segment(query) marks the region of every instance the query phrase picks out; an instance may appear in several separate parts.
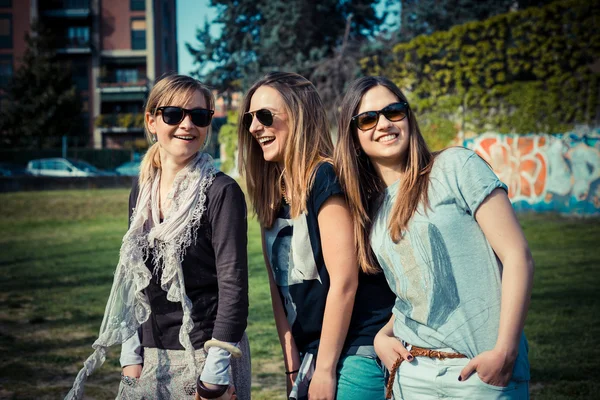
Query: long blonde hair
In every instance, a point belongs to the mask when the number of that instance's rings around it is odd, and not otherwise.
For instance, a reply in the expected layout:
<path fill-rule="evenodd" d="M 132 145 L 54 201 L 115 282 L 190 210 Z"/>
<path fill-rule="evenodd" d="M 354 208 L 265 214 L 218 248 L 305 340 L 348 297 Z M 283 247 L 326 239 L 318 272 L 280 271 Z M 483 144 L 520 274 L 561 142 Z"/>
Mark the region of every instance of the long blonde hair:
<path fill-rule="evenodd" d="M 196 91 L 199 91 L 204 97 L 208 109 L 214 110 L 214 97 L 210 89 L 199 81 L 191 77 L 183 75 L 170 74 L 160 78 L 156 82 L 149 95 L 145 108 L 145 113 L 150 113 L 156 117 L 157 109 L 159 107 L 179 104 L 183 104 L 193 97 Z M 146 118 L 144 118 L 144 125 L 146 137 L 151 145 L 142 160 L 140 167 L 139 184 L 142 184 L 153 179 L 157 170 L 161 168 L 159 149 L 159 144 L 152 139 L 154 135 L 150 132 Z M 206 136 L 210 138 L 210 125 Z"/>
<path fill-rule="evenodd" d="M 354 232 L 357 243 L 358 259 L 361 269 L 366 272 L 374 272 L 378 270 L 376 261 L 372 252 L 369 241 L 373 212 L 371 208 L 379 194 L 385 190 L 385 185 L 377 173 L 369 158 L 361 149 L 357 129 L 351 122 L 351 118 L 357 114 L 360 103 L 365 93 L 376 86 L 383 86 L 392 92 L 400 101 L 408 103 L 406 97 L 394 83 L 383 77 L 362 77 L 351 83 L 342 101 L 338 127 L 338 137 L 334 157 L 334 164 L 337 168 L 341 184 L 346 194 L 354 221 Z M 429 176 L 435 155 L 429 150 L 421 133 L 413 111 L 409 109 L 408 113 L 409 135 L 409 145 L 405 165 L 405 174 L 398 190 L 398 195 L 391 212 L 388 223 L 388 228 L 392 239 L 396 242 L 400 241 L 402 231 L 412 217 L 421 201 L 428 205 L 427 191 Z"/>
<path fill-rule="evenodd" d="M 239 144 L 238 161 L 240 173 L 245 176 L 248 193 L 261 225 L 266 228 L 270 228 L 274 222 L 282 201 L 281 180 L 285 178 L 287 184 L 286 192 L 291 195 L 290 214 L 293 219 L 306 211 L 308 195 L 314 179 L 314 173 L 321 162 L 332 161 L 333 145 L 324 106 L 313 84 L 305 78 L 295 73 L 273 72 L 266 75 L 251 87 L 244 98 L 239 115 L 238 126 L 238 134 Z M 285 147 L 283 169 L 277 163 L 265 161 L 259 144 L 242 123 L 244 113 L 248 112 L 252 97 L 260 86 L 268 86 L 276 90 L 281 95 L 288 118 L 289 133 Z"/>

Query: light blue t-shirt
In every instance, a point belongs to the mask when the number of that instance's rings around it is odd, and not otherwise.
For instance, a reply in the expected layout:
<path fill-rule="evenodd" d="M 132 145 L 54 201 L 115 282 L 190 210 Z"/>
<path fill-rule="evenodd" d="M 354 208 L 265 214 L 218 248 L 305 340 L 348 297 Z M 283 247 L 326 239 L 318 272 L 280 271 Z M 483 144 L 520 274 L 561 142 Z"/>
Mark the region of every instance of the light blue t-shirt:
<path fill-rule="evenodd" d="M 485 162 L 473 151 L 462 148 L 451 148 L 438 155 L 432 168 L 428 190 L 429 207 L 420 204 L 398 243 L 392 241 L 388 228 L 389 216 L 399 188 L 399 181 L 389 186 L 375 218 L 371 238 L 371 245 L 384 272 L 389 285 L 396 295 L 394 332 L 395 336 L 413 345 L 426 348 L 450 348 L 471 358 L 494 347 L 498 336 L 501 299 L 501 264 L 474 217 L 476 210 L 495 188 L 507 189 Z M 530 380 L 527 343 L 523 333 L 519 346 L 519 352 L 513 372 L 513 380 Z"/>

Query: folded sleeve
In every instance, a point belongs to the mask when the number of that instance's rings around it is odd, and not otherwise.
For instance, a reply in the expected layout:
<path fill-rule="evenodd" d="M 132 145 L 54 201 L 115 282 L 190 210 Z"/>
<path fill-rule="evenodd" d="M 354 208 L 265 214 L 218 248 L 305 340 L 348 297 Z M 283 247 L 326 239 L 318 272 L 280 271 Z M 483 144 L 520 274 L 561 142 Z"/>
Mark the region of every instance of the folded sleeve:
<path fill-rule="evenodd" d="M 458 189 L 465 203 L 465 206 L 471 215 L 475 215 L 478 208 L 493 191 L 498 188 L 508 191 L 507 185 L 501 182 L 490 166 L 478 155 L 472 151 L 468 150 L 463 152 L 464 163 L 457 175 L 457 181 Z"/>
<path fill-rule="evenodd" d="M 134 365 L 143 364 L 143 349 L 140 342 L 139 331 L 130 338 L 126 341 L 122 343 L 121 349 L 120 362 L 121 368 L 129 365 Z"/>

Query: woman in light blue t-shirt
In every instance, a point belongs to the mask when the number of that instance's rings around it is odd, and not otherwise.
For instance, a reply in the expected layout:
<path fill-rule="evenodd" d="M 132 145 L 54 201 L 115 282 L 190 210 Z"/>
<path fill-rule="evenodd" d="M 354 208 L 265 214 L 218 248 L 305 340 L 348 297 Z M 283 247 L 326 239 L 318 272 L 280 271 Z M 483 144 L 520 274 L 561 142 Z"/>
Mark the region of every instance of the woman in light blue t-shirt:
<path fill-rule="evenodd" d="M 529 248 L 507 195 L 507 188 L 477 154 L 464 148 L 451 148 L 439 153 L 429 151 L 406 98 L 395 84 L 383 77 L 364 77 L 351 84 L 342 102 L 339 123 L 338 139 L 334 159 L 355 220 L 360 262 L 373 263 L 377 259 L 396 298 L 392 318 L 375 337 L 375 349 L 387 368 L 392 372 L 388 386 L 396 399 L 436 399 L 440 397 L 460 399 L 527 399 L 529 376 L 528 350 L 523 328 L 531 294 L 533 262 Z"/>

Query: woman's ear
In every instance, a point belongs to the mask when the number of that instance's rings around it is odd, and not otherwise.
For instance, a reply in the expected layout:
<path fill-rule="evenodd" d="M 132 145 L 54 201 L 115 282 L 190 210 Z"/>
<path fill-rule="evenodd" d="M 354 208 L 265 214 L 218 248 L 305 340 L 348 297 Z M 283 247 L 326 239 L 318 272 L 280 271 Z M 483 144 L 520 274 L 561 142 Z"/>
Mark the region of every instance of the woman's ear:
<path fill-rule="evenodd" d="M 151 112 L 146 112 L 145 117 L 149 132 L 152 134 L 156 134 L 156 116 L 150 113 Z"/>

